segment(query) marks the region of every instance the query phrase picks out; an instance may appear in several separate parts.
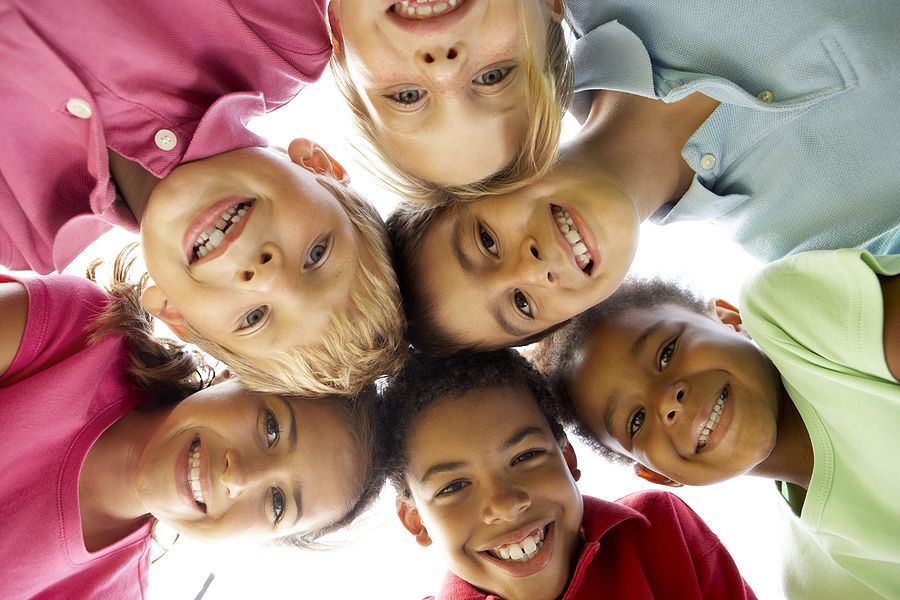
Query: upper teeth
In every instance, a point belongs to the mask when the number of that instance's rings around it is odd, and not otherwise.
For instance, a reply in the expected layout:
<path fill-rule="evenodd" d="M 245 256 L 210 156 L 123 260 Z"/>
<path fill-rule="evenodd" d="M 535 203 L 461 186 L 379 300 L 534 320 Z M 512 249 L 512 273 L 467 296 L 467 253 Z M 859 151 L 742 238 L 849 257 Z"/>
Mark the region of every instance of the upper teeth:
<path fill-rule="evenodd" d="M 566 240 L 570 245 L 577 264 L 584 271 L 589 273 L 590 269 L 593 265 L 593 257 L 584 243 L 580 234 L 568 212 L 564 208 L 553 205 L 552 210 L 553 215 L 560 230 Z"/>
<path fill-rule="evenodd" d="M 194 500 L 199 503 L 205 504 L 205 499 L 203 495 L 200 483 L 200 461 L 199 452 L 200 442 L 198 438 L 192 445 L 189 454 L 189 462 L 188 481 L 191 488 Z"/>
<path fill-rule="evenodd" d="M 216 248 L 223 241 L 228 230 L 242 219 L 250 206 L 250 202 L 242 202 L 224 211 L 217 221 L 208 229 L 199 235 L 195 241 L 193 247 L 195 258 L 201 258 Z"/>
<path fill-rule="evenodd" d="M 704 425 L 704 427 L 699 437 L 699 441 L 697 447 L 698 450 L 705 447 L 710 433 L 714 430 L 721 418 L 723 406 L 728 395 L 726 386 L 722 391 L 713 408 L 708 419 Z"/>
<path fill-rule="evenodd" d="M 506 561 L 527 561 L 534 557 L 544 543 L 545 531 L 543 527 L 520 541 L 496 547 L 490 553 L 500 559 Z"/>
<path fill-rule="evenodd" d="M 403 0 L 392 5 L 392 11 L 404 17 L 425 18 L 444 13 L 450 9 L 462 4 L 465 0 L 441 0 L 437 2 L 432 2 L 413 0 Z"/>

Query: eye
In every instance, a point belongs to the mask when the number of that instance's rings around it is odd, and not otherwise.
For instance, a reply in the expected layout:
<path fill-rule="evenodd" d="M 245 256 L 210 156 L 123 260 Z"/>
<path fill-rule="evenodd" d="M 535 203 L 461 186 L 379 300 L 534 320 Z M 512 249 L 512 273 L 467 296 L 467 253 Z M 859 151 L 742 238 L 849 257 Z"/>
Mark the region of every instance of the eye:
<path fill-rule="evenodd" d="M 499 256 L 499 248 L 494 238 L 487 230 L 480 226 L 479 231 L 480 242 L 483 248 L 489 253 L 494 256 Z"/>
<path fill-rule="evenodd" d="M 533 318 L 533 311 L 530 305 L 530 303 L 527 297 L 521 290 L 516 289 L 513 296 L 514 302 L 517 310 L 525 316 L 529 318 Z"/>
<path fill-rule="evenodd" d="M 472 80 L 475 85 L 482 86 L 494 86 L 502 82 L 508 75 L 512 71 L 512 67 L 500 67 L 490 69 L 478 75 Z"/>
<path fill-rule="evenodd" d="M 280 436 L 280 431 L 277 419 L 273 413 L 269 410 L 265 408 L 261 425 L 262 434 L 267 447 L 271 448 L 276 445 Z"/>
<path fill-rule="evenodd" d="M 526 451 L 518 455 L 512 460 L 511 464 L 513 465 L 527 461 L 528 461 L 544 453 L 545 451 L 541 449 L 535 449 Z"/>
<path fill-rule="evenodd" d="M 237 330 L 243 330 L 252 328 L 262 321 L 268 313 L 269 309 L 267 306 L 262 306 L 251 310 L 243 315 L 241 318 L 241 322 Z"/>
<path fill-rule="evenodd" d="M 633 414 L 629 421 L 628 426 L 628 430 L 629 438 L 633 438 L 637 433 L 641 429 L 645 419 L 645 410 L 641 408 Z"/>
<path fill-rule="evenodd" d="M 664 346 L 661 351 L 658 358 L 658 366 L 659 370 L 665 369 L 673 359 L 676 347 L 677 338 L 676 338 Z"/>
<path fill-rule="evenodd" d="M 461 481 L 454 481 L 437 491 L 435 495 L 437 497 L 450 495 L 457 492 L 471 484 L 469 482 L 460 480 Z"/>
<path fill-rule="evenodd" d="M 273 522 L 276 526 L 281 520 L 285 513 L 285 495 L 279 488 L 272 488 L 271 493 L 271 506 L 273 518 Z"/>
<path fill-rule="evenodd" d="M 311 248 L 304 266 L 309 267 L 319 264 L 325 256 L 328 249 L 328 242 L 321 242 L 316 244 Z"/>
<path fill-rule="evenodd" d="M 413 88 L 402 90 L 393 94 L 386 95 L 385 97 L 400 105 L 407 106 L 411 106 L 419 103 L 422 98 L 424 98 L 425 94 L 424 90 Z"/>

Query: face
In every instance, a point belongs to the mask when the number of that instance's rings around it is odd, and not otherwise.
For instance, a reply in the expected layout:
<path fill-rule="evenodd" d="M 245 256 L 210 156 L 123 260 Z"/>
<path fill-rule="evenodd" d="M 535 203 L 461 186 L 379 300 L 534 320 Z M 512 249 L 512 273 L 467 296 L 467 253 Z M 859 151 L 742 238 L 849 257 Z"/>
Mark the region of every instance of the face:
<path fill-rule="evenodd" d="M 460 205 L 435 220 L 423 238 L 415 267 L 426 297 L 435 309 L 437 326 L 458 341 L 473 347 L 499 347 L 513 345 L 532 335 L 571 318 L 609 296 L 619 285 L 633 260 L 641 219 L 629 196 L 614 178 L 598 175 L 590 182 L 577 180 L 560 168 L 541 181 L 506 195 Z"/>
<path fill-rule="evenodd" d="M 223 382 L 193 395 L 176 405 L 153 434 L 140 459 L 137 488 L 145 507 L 157 518 L 189 537 L 210 540 L 232 539 L 267 541 L 293 533 L 313 530 L 340 519 L 360 492 L 363 475 L 360 454 L 337 409 L 321 400 L 248 393 L 235 382 Z"/>
<path fill-rule="evenodd" d="M 406 476 L 413 498 L 401 506 L 401 519 L 422 545 L 435 543 L 453 573 L 472 584 L 509 600 L 555 598 L 564 590 L 576 548 L 583 511 L 582 499 L 571 474 L 576 459 L 568 446 L 565 456 L 530 394 L 522 390 L 499 388 L 472 392 L 461 397 L 442 400 L 424 413 L 414 428 L 408 447 L 410 462 Z"/>
<path fill-rule="evenodd" d="M 382 146 L 401 159 L 409 171 L 428 180 L 448 185 L 469 183 L 483 179 L 507 165 L 522 142 L 529 120 L 525 98 L 526 82 L 523 63 L 527 51 L 539 70 L 543 67 L 548 21 L 562 16 L 552 14 L 550 0 L 413 0 L 401 3 L 390 0 L 331 0 L 329 15 L 352 80 L 377 129 Z"/>
<path fill-rule="evenodd" d="M 332 314 L 351 305 L 351 293 L 357 280 L 358 256 L 368 257 L 360 237 L 337 199 L 315 179 L 313 171 L 326 172 L 333 168 L 320 148 L 310 144 L 310 162 L 302 166 L 270 150 L 255 148 L 238 150 L 180 166 L 157 185 L 150 198 L 141 225 L 145 260 L 155 284 L 144 296 L 146 308 L 176 328 L 187 324 L 215 343 L 260 365 L 271 352 L 314 343 L 329 325 Z"/>
<path fill-rule="evenodd" d="M 746 473 L 767 458 L 775 444 L 781 393 L 779 373 L 741 328 L 739 320 L 726 324 L 716 317 L 699 314 L 682 306 L 664 305 L 652 308 L 627 310 L 595 327 L 566 378 L 575 413 L 604 445 L 677 482 L 689 485 L 710 484 Z"/>

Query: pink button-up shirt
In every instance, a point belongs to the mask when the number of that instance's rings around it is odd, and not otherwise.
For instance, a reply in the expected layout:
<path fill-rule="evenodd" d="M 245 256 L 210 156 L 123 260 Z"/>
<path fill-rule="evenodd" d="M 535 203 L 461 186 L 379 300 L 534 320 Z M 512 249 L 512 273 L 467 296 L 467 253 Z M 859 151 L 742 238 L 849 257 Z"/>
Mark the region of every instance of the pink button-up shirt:
<path fill-rule="evenodd" d="M 207 0 L 199 3 L 176 0 L 133 1 L 122 5 L 102 0 L 85 0 L 61 5 L 55 0 L 0 0 L 0 176 L 0 264 L 13 268 L 31 269 L 44 273 L 63 268 L 91 242 L 114 224 L 137 230 L 129 208 L 116 200 L 108 169 L 107 148 L 139 163 L 156 177 L 164 177 L 178 164 L 243 147 L 264 145 L 266 141 L 244 128 L 248 120 L 283 105 L 321 74 L 332 52 L 325 21 L 325 0 Z"/>

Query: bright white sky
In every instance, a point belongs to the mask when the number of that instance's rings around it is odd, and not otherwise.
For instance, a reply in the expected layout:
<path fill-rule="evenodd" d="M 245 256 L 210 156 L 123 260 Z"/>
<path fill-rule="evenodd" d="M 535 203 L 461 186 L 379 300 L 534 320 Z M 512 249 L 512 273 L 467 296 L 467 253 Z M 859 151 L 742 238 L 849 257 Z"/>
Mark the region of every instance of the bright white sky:
<path fill-rule="evenodd" d="M 150 600 L 188 600 L 196 598 L 211 572 L 215 575 L 203 599 L 216 600 L 265 597 L 309 599 L 330 598 L 366 598 L 417 599 L 436 591 L 444 570 L 435 552 L 418 547 L 402 528 L 393 513 L 394 495 L 386 489 L 378 506 L 345 537 L 347 544 L 338 550 L 318 552 L 262 547 L 205 546 L 182 539 L 150 571 Z M 777 494 L 771 481 L 747 477 L 711 487 L 675 490 L 723 540 L 750 584 L 762 600 L 782 598 L 779 574 L 780 535 Z M 707 295 L 735 300 L 742 281 L 760 265 L 707 223 L 694 223 L 660 228 L 645 224 L 634 270 L 639 273 L 676 277 Z M 346 141 L 349 129 L 340 99 L 327 78 L 305 89 L 290 105 L 251 125 L 269 138 L 271 143 L 286 147 L 291 138 L 305 136 L 322 144 L 348 168 L 355 186 L 367 195 L 386 216 L 396 200 L 375 185 L 373 179 L 353 161 L 354 153 Z M 580 483 L 582 493 L 613 500 L 626 494 L 651 487 L 625 469 L 605 462 L 575 441 L 583 477 Z M 90 257 L 113 257 L 120 246 L 134 238 L 119 231 L 93 244 L 68 272 L 82 274 Z M 570 136 L 578 126 L 570 120 L 563 136 Z"/>

